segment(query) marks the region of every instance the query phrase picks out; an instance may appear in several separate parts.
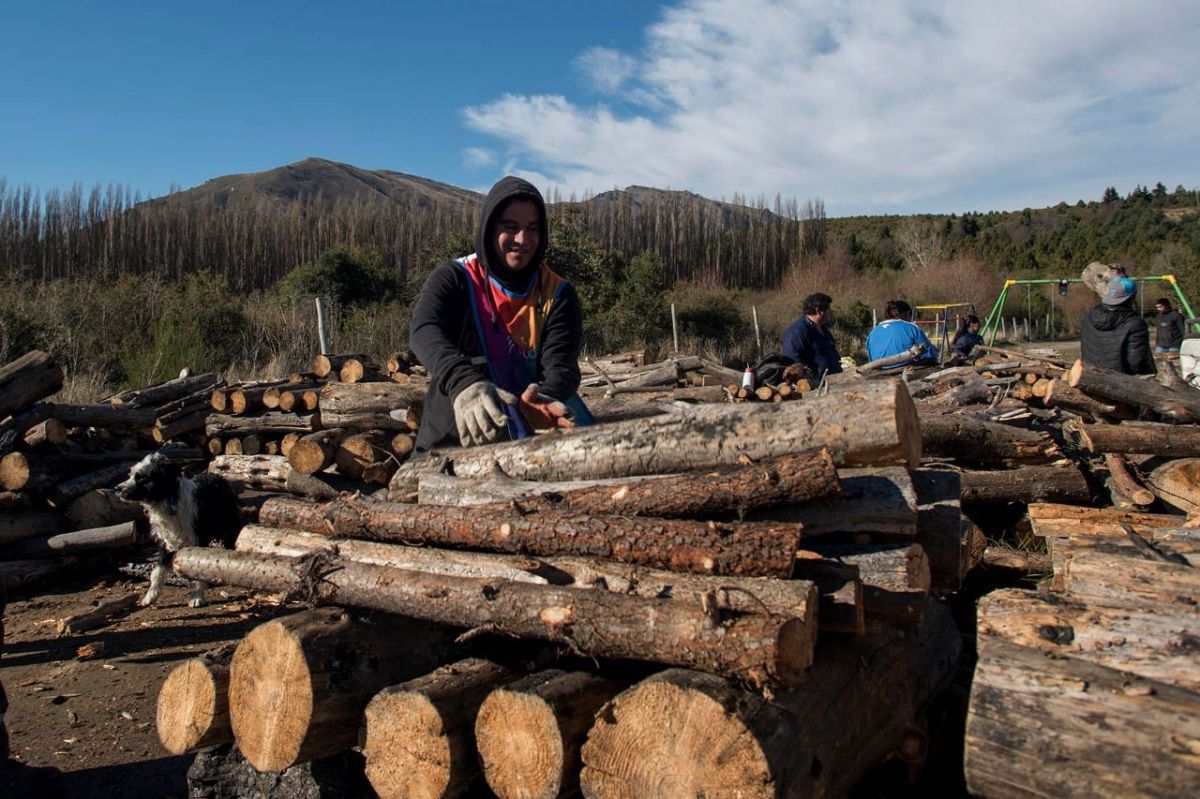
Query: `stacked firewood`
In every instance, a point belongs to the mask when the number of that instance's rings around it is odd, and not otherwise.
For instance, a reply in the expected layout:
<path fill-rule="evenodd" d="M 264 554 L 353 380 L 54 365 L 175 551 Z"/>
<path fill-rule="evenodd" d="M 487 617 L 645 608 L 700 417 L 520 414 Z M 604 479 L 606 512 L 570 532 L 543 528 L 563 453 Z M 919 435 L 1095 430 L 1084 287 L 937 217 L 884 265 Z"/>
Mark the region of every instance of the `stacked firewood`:
<path fill-rule="evenodd" d="M 902 382 L 881 381 L 797 403 L 674 407 L 671 412 L 515 442 L 421 454 L 398 466 L 386 497 L 345 494 L 319 503 L 295 494 L 268 498 L 234 550 L 185 549 L 174 565 L 187 578 L 240 585 L 334 606 L 274 621 L 255 630 L 232 652 L 179 666 L 159 694 L 159 734 L 173 753 L 232 740 L 252 767 L 272 773 L 361 744 L 367 776 L 379 796 L 458 795 L 481 778 L 499 796 L 555 796 L 581 788 L 589 796 L 680 796 L 707 790 L 744 795 L 843 793 L 872 766 L 893 755 L 920 759 L 921 742 L 910 740 L 925 704 L 952 675 L 960 639 L 947 611 L 929 595 L 956 590 L 971 562 L 975 534 L 959 510 L 959 481 L 951 471 L 917 469 L 921 444 L 916 411 Z M 727 757 L 712 758 L 712 740 L 722 740 Z"/>

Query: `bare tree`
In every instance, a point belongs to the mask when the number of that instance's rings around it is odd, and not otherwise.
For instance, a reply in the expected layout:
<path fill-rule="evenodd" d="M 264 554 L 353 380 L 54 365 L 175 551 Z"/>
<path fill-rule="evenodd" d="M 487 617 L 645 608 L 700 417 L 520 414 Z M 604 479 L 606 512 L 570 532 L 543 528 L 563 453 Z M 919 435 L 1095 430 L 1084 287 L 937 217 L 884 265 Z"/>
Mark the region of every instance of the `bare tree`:
<path fill-rule="evenodd" d="M 914 216 L 905 220 L 895 232 L 893 237 L 900 255 L 908 268 L 917 271 L 923 270 L 945 259 L 947 252 L 946 244 L 939 227 L 933 220 Z"/>

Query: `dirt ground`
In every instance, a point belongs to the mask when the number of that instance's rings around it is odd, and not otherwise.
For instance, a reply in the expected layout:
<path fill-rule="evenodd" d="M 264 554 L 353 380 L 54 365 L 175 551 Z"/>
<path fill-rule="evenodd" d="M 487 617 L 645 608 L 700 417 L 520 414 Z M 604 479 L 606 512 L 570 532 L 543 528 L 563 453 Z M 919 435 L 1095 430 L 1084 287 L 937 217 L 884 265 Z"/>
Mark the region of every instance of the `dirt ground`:
<path fill-rule="evenodd" d="M 7 719 L 13 762 L 0 769 L 0 797 L 38 797 L 69 796 L 73 799 L 187 797 L 186 774 L 192 756 L 170 756 L 159 743 L 154 725 L 157 692 L 169 671 L 178 663 L 227 641 L 238 640 L 257 624 L 282 612 L 283 608 L 238 589 L 214 588 L 208 592 L 209 607 L 187 608 L 187 589 L 168 586 L 152 608 L 139 609 L 107 627 L 76 635 L 57 637 L 54 622 L 104 600 L 145 589 L 145 582 L 94 578 L 11 597 L 5 615 L 3 653 L 0 657 L 0 675 L 10 703 Z M 87 644 L 103 644 L 103 652 L 96 659 L 78 660 L 77 649 Z"/>

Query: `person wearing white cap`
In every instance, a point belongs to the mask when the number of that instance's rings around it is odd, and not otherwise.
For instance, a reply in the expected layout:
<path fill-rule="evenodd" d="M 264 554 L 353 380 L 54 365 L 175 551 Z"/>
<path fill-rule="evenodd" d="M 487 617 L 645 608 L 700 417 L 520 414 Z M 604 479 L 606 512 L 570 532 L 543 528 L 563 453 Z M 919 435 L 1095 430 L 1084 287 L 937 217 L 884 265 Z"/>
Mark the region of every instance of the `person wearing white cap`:
<path fill-rule="evenodd" d="M 1127 277 L 1118 277 L 1109 282 L 1099 304 L 1090 309 L 1085 316 L 1081 337 L 1081 360 L 1088 364 L 1133 375 L 1154 374 L 1156 369 L 1149 341 L 1148 325 L 1134 306 L 1137 289 L 1136 281 Z"/>

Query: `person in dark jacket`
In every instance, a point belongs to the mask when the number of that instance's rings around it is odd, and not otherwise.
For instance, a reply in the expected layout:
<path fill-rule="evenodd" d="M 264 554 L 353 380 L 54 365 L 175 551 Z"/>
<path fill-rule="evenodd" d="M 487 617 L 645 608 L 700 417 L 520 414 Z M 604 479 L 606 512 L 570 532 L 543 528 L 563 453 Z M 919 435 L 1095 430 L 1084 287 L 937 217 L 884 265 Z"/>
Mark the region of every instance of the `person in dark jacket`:
<path fill-rule="evenodd" d="M 509 175 L 495 184 L 483 202 L 474 253 L 439 265 L 425 281 L 414 309 L 410 329 L 410 347 L 431 375 L 416 443 L 420 450 L 455 444 L 466 446 L 526 437 L 537 430 L 591 424 L 592 418 L 576 394 L 581 378 L 578 362 L 583 331 L 580 303 L 574 287 L 543 263 L 548 237 L 546 206 L 541 195 L 531 183 Z"/>
<path fill-rule="evenodd" d="M 1156 303 L 1157 316 L 1155 326 L 1155 353 L 1172 353 L 1180 351 L 1185 331 L 1185 323 L 1182 315 L 1172 307 L 1170 300 L 1166 298 L 1160 298 Z"/>
<path fill-rule="evenodd" d="M 814 378 L 820 379 L 826 374 L 834 374 L 842 372 L 840 357 L 833 337 L 828 327 L 831 318 L 830 309 L 832 298 L 825 293 L 814 293 L 805 298 L 803 305 L 803 315 L 786 330 L 782 338 L 782 353 L 794 362 L 802 364 L 808 368 Z"/>
<path fill-rule="evenodd" d="M 1149 344 L 1148 327 L 1135 308 L 1136 284 L 1132 279 L 1118 278 L 1110 281 L 1101 302 L 1088 311 L 1085 317 L 1081 337 L 1081 360 L 1092 365 L 1134 375 L 1155 373 L 1156 369 Z"/>
<path fill-rule="evenodd" d="M 980 320 L 973 314 L 963 318 L 952 342 L 953 355 L 960 360 L 966 360 L 970 358 L 972 352 L 975 347 L 984 345 L 984 340 L 980 333 Z"/>

